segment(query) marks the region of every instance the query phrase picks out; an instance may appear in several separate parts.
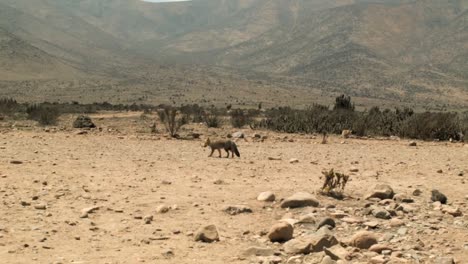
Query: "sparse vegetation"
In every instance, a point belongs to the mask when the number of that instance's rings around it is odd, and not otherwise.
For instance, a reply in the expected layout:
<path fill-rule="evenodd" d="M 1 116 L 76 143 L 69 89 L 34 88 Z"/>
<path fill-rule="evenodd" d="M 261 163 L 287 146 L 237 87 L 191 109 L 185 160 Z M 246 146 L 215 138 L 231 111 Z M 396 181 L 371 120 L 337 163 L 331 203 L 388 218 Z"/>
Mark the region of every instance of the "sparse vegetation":
<path fill-rule="evenodd" d="M 250 115 L 241 109 L 236 109 L 232 111 L 231 110 L 230 117 L 231 123 L 234 128 L 241 128 L 246 125 L 250 123 L 252 118 L 251 117 Z"/>
<path fill-rule="evenodd" d="M 463 113 L 451 112 L 432 112 L 416 113 L 409 108 L 382 109 L 374 107 L 367 111 L 355 111 L 350 96 L 338 96 L 332 111 L 325 105 L 314 104 L 306 109 L 295 109 L 288 107 L 282 107 L 267 109 L 262 112 L 257 109 L 236 109 L 216 108 L 212 105 L 208 110 L 196 104 L 177 107 L 162 105 L 156 106 L 131 104 L 133 105 L 113 105 L 109 103 L 80 104 L 76 102 L 70 103 L 44 103 L 31 105 L 26 103 L 19 103 L 12 99 L 0 99 L 0 116 L 15 116 L 15 118 L 27 118 L 35 120 L 44 125 L 53 125 L 60 114 L 73 113 L 81 114 L 102 111 L 143 111 L 144 116 L 149 115 L 153 109 L 161 109 L 158 114 L 161 121 L 171 135 L 176 135 L 181 126 L 190 123 L 204 123 L 209 127 L 217 128 L 221 126 L 224 119 L 229 118 L 233 127 L 238 128 L 248 125 L 252 128 L 259 128 L 288 133 L 301 133 L 327 135 L 332 134 L 341 134 L 343 130 L 352 130 L 354 136 L 397 136 L 407 138 L 427 140 L 450 140 L 463 141 L 468 133 L 468 111 Z"/>
<path fill-rule="evenodd" d="M 328 171 L 323 171 L 322 173 L 324 177 L 324 183 L 321 189 L 322 194 L 331 196 L 337 198 L 342 198 L 343 196 L 342 192 L 343 192 L 349 179 L 349 175 L 347 175 L 340 173 L 334 171 L 334 169 L 332 169 Z"/>
<path fill-rule="evenodd" d="M 180 128 L 184 125 L 186 120 L 182 118 L 177 119 L 178 111 L 176 108 L 170 107 L 165 107 L 165 108 L 157 112 L 161 121 L 164 125 L 166 129 L 166 130 L 171 136 L 172 137 L 177 138 L 179 137 L 178 132 Z"/>
<path fill-rule="evenodd" d="M 44 126 L 49 125 L 55 125 L 57 122 L 60 115 L 60 111 L 59 111 L 58 107 L 49 105 L 30 105 L 26 110 L 29 119 L 33 120 L 38 121 L 39 124 Z"/>

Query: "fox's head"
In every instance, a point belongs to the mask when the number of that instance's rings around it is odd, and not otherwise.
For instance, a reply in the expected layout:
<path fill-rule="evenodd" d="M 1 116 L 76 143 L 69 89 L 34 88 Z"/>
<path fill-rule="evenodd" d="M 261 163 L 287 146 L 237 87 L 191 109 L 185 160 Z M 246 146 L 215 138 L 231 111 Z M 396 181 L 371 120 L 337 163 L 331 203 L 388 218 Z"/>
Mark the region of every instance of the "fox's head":
<path fill-rule="evenodd" d="M 207 147 L 210 143 L 210 139 L 208 137 L 207 140 L 205 142 L 203 147 Z"/>

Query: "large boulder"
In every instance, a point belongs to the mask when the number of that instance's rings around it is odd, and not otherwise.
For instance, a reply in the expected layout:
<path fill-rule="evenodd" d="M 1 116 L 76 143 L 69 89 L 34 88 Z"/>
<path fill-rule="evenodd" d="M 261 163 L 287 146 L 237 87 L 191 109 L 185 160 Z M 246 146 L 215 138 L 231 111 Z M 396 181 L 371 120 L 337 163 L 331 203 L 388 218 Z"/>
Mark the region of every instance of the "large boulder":
<path fill-rule="evenodd" d="M 312 194 L 305 192 L 298 192 L 284 200 L 281 204 L 282 209 L 283 208 L 295 208 L 311 206 L 313 207 L 317 207 L 319 206 L 319 202 Z"/>
<path fill-rule="evenodd" d="M 372 191 L 366 196 L 366 199 L 375 198 L 382 199 L 380 200 L 388 199 L 392 199 L 394 195 L 394 191 L 393 190 L 389 185 L 383 184 L 378 184 L 380 185 L 376 185 Z"/>
<path fill-rule="evenodd" d="M 94 123 L 92 121 L 90 117 L 82 115 L 79 115 L 75 121 L 74 120 L 73 127 L 76 128 L 94 128 L 96 127 Z"/>

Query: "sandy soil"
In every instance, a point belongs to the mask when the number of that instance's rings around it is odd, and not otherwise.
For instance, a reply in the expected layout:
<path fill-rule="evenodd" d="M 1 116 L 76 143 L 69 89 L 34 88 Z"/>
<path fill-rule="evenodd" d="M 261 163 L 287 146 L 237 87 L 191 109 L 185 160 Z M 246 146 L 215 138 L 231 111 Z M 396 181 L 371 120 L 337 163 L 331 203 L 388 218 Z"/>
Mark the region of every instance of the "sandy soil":
<path fill-rule="evenodd" d="M 420 257 L 422 263 L 431 263 L 430 259 L 441 256 L 451 256 L 461 263 L 468 263 L 468 215 L 467 201 L 468 147 L 460 143 L 430 142 L 418 142 L 418 147 L 408 147 L 408 141 L 347 139 L 343 145 L 340 137 L 330 137 L 328 145 L 317 144 L 321 140 L 308 135 L 286 135 L 263 131 L 246 131 L 247 135 L 258 133 L 269 136 L 266 142 L 238 141 L 241 159 L 208 158 L 209 150 L 202 148 L 202 140 L 170 140 L 161 135 L 152 135 L 141 132 L 147 128 L 147 122 L 134 115 L 101 114 L 95 121 L 103 130 L 80 135 L 69 129 L 46 132 L 39 128 L 3 129 L 0 141 L 0 263 L 258 263 L 258 258 L 241 254 L 251 246 L 272 247 L 286 260 L 290 257 L 282 253 L 282 245 L 269 243 L 263 233 L 285 215 L 295 218 L 307 212 L 314 212 L 318 219 L 340 209 L 352 215 L 358 215 L 366 202 L 362 198 L 376 183 L 389 183 L 397 193 L 411 194 L 416 187 L 422 190 L 422 195 L 414 198 L 418 211 L 414 214 L 399 216 L 406 224 L 408 231 L 401 239 L 390 243 L 410 263 L 417 263 L 415 259 Z M 275 193 L 278 201 L 300 191 L 316 193 L 322 185 L 321 171 L 330 168 L 351 174 L 351 180 L 345 190 L 348 199 L 341 201 L 316 194 L 321 204 L 320 208 L 281 209 L 278 202 L 270 203 L 256 201 L 259 192 L 270 191 Z M 435 187 L 448 196 L 451 205 L 460 209 L 465 215 L 456 218 L 432 209 L 429 191 Z M 219 230 L 220 242 L 208 244 L 194 241 L 193 234 L 198 228 L 207 224 L 215 224 Z M 337 219 L 336 238 L 345 240 L 364 227 L 358 224 L 346 224 Z M 254 212 L 232 216 L 222 211 L 223 205 L 248 205 Z M 372 231 L 381 236 L 389 233 L 398 235 L 397 229 L 388 227 L 383 220 L 368 216 L 362 217 L 382 223 L 382 227 Z M 207 135 L 222 137 L 230 130 L 209 130 L 195 126 L 204 139 Z M 82 208 L 100 207 L 85 218 L 80 218 Z M 173 206 L 167 213 L 156 213 L 159 205 Z M 423 241 L 424 247 L 417 251 L 410 248 L 417 241 Z M 150 214 L 155 218 L 151 224 L 145 224 L 142 218 Z M 299 236 L 307 227 L 295 228 L 295 236 Z M 288 161 L 296 157 L 300 162 L 292 164 Z M 34 208 L 38 205 L 46 205 L 46 210 Z M 268 157 L 281 157 L 281 160 L 269 160 Z M 64 119 L 65 124 L 69 126 L 69 119 Z M 359 172 L 349 172 L 353 167 Z M 12 164 L 19 160 L 23 164 Z M 464 170 L 464 176 L 457 175 Z M 337 207 L 326 209 L 330 205 Z"/>

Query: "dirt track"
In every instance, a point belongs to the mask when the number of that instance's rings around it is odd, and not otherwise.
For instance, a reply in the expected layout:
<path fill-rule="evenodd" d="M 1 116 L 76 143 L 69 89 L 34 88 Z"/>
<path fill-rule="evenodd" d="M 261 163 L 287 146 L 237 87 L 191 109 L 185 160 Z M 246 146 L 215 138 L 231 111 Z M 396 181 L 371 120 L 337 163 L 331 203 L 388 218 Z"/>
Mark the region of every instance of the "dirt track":
<path fill-rule="evenodd" d="M 208 158 L 209 150 L 201 147 L 203 141 L 168 140 L 163 137 L 153 137 L 130 131 L 120 134 L 101 132 L 79 135 L 69 131 L 48 133 L 36 130 L 30 131 L 5 131 L 0 136 L 0 252 L 1 263 L 227 263 L 256 263 L 256 257 L 241 255 L 249 246 L 271 247 L 281 253 L 281 245 L 268 242 L 266 237 L 260 235 L 286 214 L 294 218 L 306 212 L 315 212 L 318 219 L 335 210 L 342 210 L 352 215 L 357 214 L 366 202 L 361 199 L 376 183 L 389 183 L 397 193 L 412 193 L 417 187 L 423 191 L 421 197 L 415 197 L 417 213 L 400 217 L 407 224 L 408 232 L 398 243 L 389 243 L 404 254 L 409 253 L 418 256 L 424 261 L 437 256 L 453 256 L 462 263 L 468 259 L 468 217 L 466 178 L 468 173 L 468 148 L 462 144 L 419 142 L 417 147 L 409 147 L 407 141 L 347 139 L 344 145 L 341 138 L 332 137 L 327 145 L 318 144 L 320 138 L 315 139 L 310 136 L 288 135 L 259 132 L 270 137 L 264 142 L 238 141 L 242 159 Z M 264 191 L 273 191 L 279 201 L 299 191 L 317 192 L 321 185 L 321 170 L 331 168 L 348 173 L 352 166 L 360 171 L 351 174 L 351 181 L 346 188 L 347 200 L 339 201 L 317 195 L 322 207 L 296 209 L 288 211 L 280 208 L 278 203 L 264 203 L 256 200 L 257 195 Z M 433 210 L 429 201 L 431 188 L 437 188 L 448 196 L 451 204 L 460 208 L 464 216 L 455 218 Z M 194 241 L 193 234 L 200 226 L 213 223 L 219 228 L 221 242 L 206 244 Z M 247 204 L 254 213 L 231 216 L 221 210 L 223 205 Z M 361 226 L 344 224 L 337 228 L 336 236 L 340 241 L 349 238 Z M 386 227 L 385 220 L 377 219 L 383 226 L 375 231 L 379 236 L 397 231 Z M 417 238 L 425 243 L 423 249 L 415 252 L 405 247 L 414 243 Z M 86 218 L 80 218 L 81 210 L 93 206 L 100 207 Z M 156 208 L 163 204 L 175 207 L 166 213 L 156 213 Z M 438 219 L 437 230 L 425 226 L 432 219 Z M 153 214 L 154 222 L 146 225 L 141 218 Z M 294 235 L 300 235 L 307 227 L 298 227 Z M 46 205 L 46 210 L 34 209 L 35 205 Z M 297 158 L 300 163 L 290 164 L 290 158 Z M 269 160 L 268 157 L 282 157 L 277 161 Z M 324 209 L 328 205 L 335 205 L 336 209 Z M 412 264 L 414 258 L 402 256 Z M 464 171 L 466 176 L 458 176 L 459 171 Z M 23 164 L 11 164 L 14 159 Z M 371 215 L 363 217 L 375 220 Z M 283 140 L 284 136 L 294 141 Z"/>

